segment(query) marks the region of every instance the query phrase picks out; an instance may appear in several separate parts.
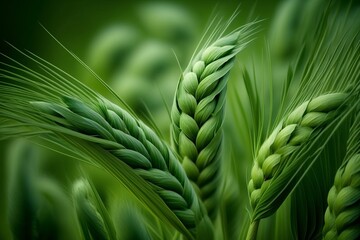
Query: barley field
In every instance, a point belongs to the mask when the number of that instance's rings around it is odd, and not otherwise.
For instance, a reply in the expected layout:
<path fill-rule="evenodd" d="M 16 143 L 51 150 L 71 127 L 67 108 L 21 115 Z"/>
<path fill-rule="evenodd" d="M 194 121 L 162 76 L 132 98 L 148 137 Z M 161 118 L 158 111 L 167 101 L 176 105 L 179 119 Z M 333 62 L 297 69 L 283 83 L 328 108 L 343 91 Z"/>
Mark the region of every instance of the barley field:
<path fill-rule="evenodd" d="M 360 240 L 360 5 L 358 1 L 293 0 L 254 1 L 186 1 L 146 1 L 133 2 L 97 1 L 45 1 L 0 3 L 0 157 L 0 239 L 117 240 L 177 239 L 222 240 L 284 240 L 331 239 Z"/>

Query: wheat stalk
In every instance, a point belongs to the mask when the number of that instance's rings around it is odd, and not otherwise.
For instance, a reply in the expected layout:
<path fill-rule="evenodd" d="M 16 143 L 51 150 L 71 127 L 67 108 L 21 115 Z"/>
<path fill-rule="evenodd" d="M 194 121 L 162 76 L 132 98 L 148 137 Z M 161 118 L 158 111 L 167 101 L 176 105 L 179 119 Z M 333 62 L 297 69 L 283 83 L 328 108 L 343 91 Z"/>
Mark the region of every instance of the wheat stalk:
<path fill-rule="evenodd" d="M 38 102 L 31 103 L 41 111 L 48 114 L 48 117 L 63 126 L 88 135 L 118 143 L 116 146 L 104 142 L 101 146 L 132 168 L 134 172 L 148 182 L 155 191 L 185 226 L 195 235 L 196 224 L 205 218 L 202 208 L 193 188 L 192 187 L 177 159 L 165 143 L 161 141 L 155 133 L 143 123 L 137 120 L 124 110 L 108 101 L 101 99 L 97 99 L 98 104 L 91 106 L 80 101 L 69 97 L 63 97 L 66 107 L 54 103 Z"/>
<path fill-rule="evenodd" d="M 249 38 L 248 26 L 225 36 L 220 38 L 210 45 L 206 47 L 197 55 L 189 66 L 184 72 L 179 82 L 171 113 L 172 129 L 171 134 L 174 147 L 181 157 L 181 163 L 188 177 L 191 181 L 197 193 L 202 199 L 210 217 L 215 219 L 218 202 L 217 190 L 219 186 L 219 172 L 221 164 L 223 134 L 222 127 L 224 119 L 224 110 L 227 82 L 230 69 L 233 67 L 236 54 L 244 48 Z"/>

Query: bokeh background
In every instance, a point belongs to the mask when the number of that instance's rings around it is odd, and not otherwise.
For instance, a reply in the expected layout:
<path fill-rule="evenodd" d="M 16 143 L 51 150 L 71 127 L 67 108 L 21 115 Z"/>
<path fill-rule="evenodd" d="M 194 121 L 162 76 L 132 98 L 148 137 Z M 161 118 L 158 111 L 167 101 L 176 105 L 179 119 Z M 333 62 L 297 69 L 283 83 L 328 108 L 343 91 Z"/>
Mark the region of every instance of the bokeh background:
<path fill-rule="evenodd" d="M 171 105 L 176 85 L 182 69 L 184 69 L 209 23 L 214 18 L 218 21 L 229 19 L 238 7 L 239 14 L 231 24 L 230 30 L 256 19 L 262 20 L 256 39 L 239 57 L 239 65 L 251 65 L 254 59 L 260 59 L 267 45 L 273 54 L 276 71 L 273 73 L 281 78 L 286 72 L 287 62 L 300 48 L 300 40 L 306 32 L 306 27 L 311 28 L 311 21 L 321 5 L 322 0 L 260 1 L 192 1 L 188 0 L 178 1 L 52 1 L 41 1 L 1 1 L 0 6 L 0 52 L 7 54 L 12 51 L 8 42 L 20 49 L 27 49 L 73 75 L 95 90 L 106 96 L 110 96 L 109 92 L 80 64 L 73 59 L 44 29 L 41 24 L 63 44 L 80 58 L 104 80 L 125 102 L 131 106 L 140 117 L 146 118 L 150 113 L 165 140 L 169 139 L 169 119 L 166 107 Z M 10 202 L 17 198 L 21 198 L 22 184 L 15 180 L 22 172 L 32 172 L 24 178 L 23 182 L 33 182 L 33 188 L 39 192 L 51 189 L 47 201 L 51 214 L 58 215 L 60 210 L 54 208 L 56 201 L 60 201 L 64 209 L 72 205 L 69 198 L 71 183 L 81 175 L 80 167 L 85 170 L 106 200 L 106 194 L 110 191 L 113 196 L 123 192 L 117 181 L 101 170 L 48 150 L 28 142 L 20 142 L 6 140 L 0 143 L 0 239 L 12 239 L 7 215 L 9 210 Z M 251 158 L 247 146 L 241 145 L 238 150 L 245 163 L 251 162 Z M 57 235 L 60 240 L 70 236 L 79 236 L 77 230 L 67 226 L 70 230 Z M 59 221 L 63 223 L 74 221 L 73 213 L 64 211 Z M 237 78 L 240 68 L 236 68 L 230 78 Z M 16 190 L 9 189 L 19 184 Z M 28 154 L 26 148 L 35 153 Z M 342 1 L 345 7 L 348 1 Z"/>

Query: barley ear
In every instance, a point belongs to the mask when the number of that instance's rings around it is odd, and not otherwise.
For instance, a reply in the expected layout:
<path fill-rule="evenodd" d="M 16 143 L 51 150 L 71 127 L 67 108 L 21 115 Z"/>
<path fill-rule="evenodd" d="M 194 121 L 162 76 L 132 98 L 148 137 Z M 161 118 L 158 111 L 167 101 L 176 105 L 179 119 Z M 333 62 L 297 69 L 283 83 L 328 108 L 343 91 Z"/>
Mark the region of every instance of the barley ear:
<path fill-rule="evenodd" d="M 197 233 L 197 228 L 201 226 L 204 221 L 208 224 L 206 213 L 178 160 L 166 144 L 147 126 L 133 117 L 126 111 L 114 104 L 104 99 L 96 99 L 97 103 L 92 105 L 70 97 L 62 97 L 66 107 L 56 103 L 38 102 L 32 102 L 35 107 L 66 129 L 70 129 L 74 130 L 76 134 L 81 133 L 87 138 L 91 136 L 95 137 L 94 141 L 102 148 L 119 160 L 128 165 L 130 170 L 149 184 L 147 187 L 153 190 L 189 231 L 196 237 Z"/>
<path fill-rule="evenodd" d="M 224 109 L 226 94 L 226 89 L 229 73 L 234 64 L 236 54 L 243 49 L 249 40 L 249 30 L 251 25 L 220 38 L 210 45 L 202 49 L 196 56 L 182 75 L 177 87 L 176 94 L 173 104 L 171 114 L 171 134 L 173 146 L 176 151 L 181 157 L 181 163 L 188 177 L 204 203 L 210 217 L 214 220 L 217 212 L 219 183 L 221 163 L 223 135 L 222 127 L 224 119 Z"/>
<path fill-rule="evenodd" d="M 336 110 L 340 107 L 345 100 L 348 94 L 344 93 L 332 93 L 328 94 L 322 95 L 305 102 L 292 111 L 277 127 L 261 146 L 254 160 L 254 164 L 251 173 L 251 179 L 248 186 L 252 209 L 255 208 L 261 196 L 266 190 L 275 173 L 279 174 L 282 170 L 281 168 L 288 157 L 308 141 L 308 140 L 314 132 L 320 130 L 326 126 L 328 122 L 334 119 Z"/>
<path fill-rule="evenodd" d="M 325 224 L 323 230 L 323 239 L 327 240 L 330 239 L 339 239 L 354 240 L 360 238 L 360 229 L 359 229 L 360 213 L 360 154 L 355 154 L 347 161 L 346 166 L 342 166 L 337 172 L 335 178 L 333 187 L 330 190 L 328 196 L 328 207 L 325 213 Z"/>
<path fill-rule="evenodd" d="M 333 239 L 339 239 L 354 240 L 360 238 L 360 230 L 359 226 L 360 220 L 360 127 L 359 123 L 360 119 L 360 114 L 358 113 L 350 130 L 350 135 L 347 144 L 347 152 L 343 163 L 336 173 L 334 180 L 334 184 L 329 191 L 327 200 L 328 204 L 324 217 L 323 238 L 324 240 Z"/>
<path fill-rule="evenodd" d="M 84 239 L 116 239 L 114 232 L 114 228 L 112 222 L 108 221 L 109 216 L 105 216 L 106 212 L 102 202 L 97 193 L 94 187 L 85 179 L 81 179 L 76 181 L 73 185 L 72 193 L 74 201 L 76 211 L 78 219 L 83 235 Z"/>
<path fill-rule="evenodd" d="M 251 206 L 255 210 L 259 201 L 267 190 L 272 180 L 280 175 L 283 169 L 291 155 L 307 143 L 309 139 L 322 131 L 336 117 L 336 113 L 349 95 L 346 93 L 331 93 L 319 96 L 303 103 L 285 117 L 260 147 L 254 160 L 254 164 L 251 171 L 251 178 L 248 185 Z M 260 220 L 252 220 L 248 233 L 247 240 L 256 239 L 256 232 Z"/>

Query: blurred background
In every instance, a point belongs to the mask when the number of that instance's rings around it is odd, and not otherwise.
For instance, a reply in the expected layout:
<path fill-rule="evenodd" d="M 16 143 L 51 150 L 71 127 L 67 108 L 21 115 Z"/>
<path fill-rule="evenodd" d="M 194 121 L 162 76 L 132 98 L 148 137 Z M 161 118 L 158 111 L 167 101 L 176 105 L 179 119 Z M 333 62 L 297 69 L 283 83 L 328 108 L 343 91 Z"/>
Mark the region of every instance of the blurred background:
<path fill-rule="evenodd" d="M 166 106 L 171 107 L 176 85 L 182 71 L 187 65 L 194 50 L 212 19 L 227 21 L 238 7 L 239 13 L 228 30 L 231 30 L 255 19 L 262 20 L 256 39 L 239 57 L 239 66 L 250 66 L 255 59 L 261 59 L 267 45 L 272 54 L 275 78 L 282 79 L 286 73 L 289 60 L 297 54 L 301 44 L 301 40 L 322 6 L 322 0 L 259 1 L 192 1 L 188 0 L 159 2 L 153 1 L 65 1 L 43 0 L 41 1 L 1 1 L 0 6 L 0 52 L 7 54 L 11 48 L 6 41 L 20 49 L 27 49 L 59 67 L 82 81 L 96 91 L 106 96 L 110 96 L 109 92 L 82 66 L 67 53 L 44 29 L 41 24 L 63 44 L 80 58 L 114 90 L 145 121 L 149 113 L 162 134 L 162 138 L 168 141 L 170 121 Z M 75 221 L 70 195 L 72 183 L 80 176 L 83 168 L 96 186 L 102 186 L 98 190 L 104 202 L 110 205 L 114 198 L 124 191 L 121 185 L 109 175 L 98 168 L 84 164 L 24 140 L 6 141 L 0 143 L 0 196 L 5 196 L 0 198 L 0 239 L 11 239 L 11 234 L 8 213 L 23 214 L 30 218 L 32 212 L 43 208 L 39 226 L 44 226 L 45 222 L 56 227 L 46 226 L 49 231 L 43 239 L 69 239 L 79 235 L 78 229 L 70 225 Z M 247 167 L 251 161 L 251 148 L 243 143 L 237 150 L 238 158 L 246 159 L 243 162 Z M 243 130 L 238 127 L 234 134 L 231 126 L 233 119 L 229 118 L 225 126 L 229 138 Z M 57 224 L 48 221 L 59 214 L 58 205 L 70 210 L 62 212 Z M 234 79 L 239 78 L 239 67 L 230 76 Z"/>
<path fill-rule="evenodd" d="M 181 72 L 181 68 L 185 68 L 196 46 L 204 32 L 209 25 L 211 19 L 217 16 L 216 22 L 228 19 L 238 7 L 241 12 L 232 24 L 235 28 L 251 19 L 270 19 L 278 1 L 269 1 L 259 4 L 255 4 L 251 1 L 226 1 L 221 2 L 215 1 L 165 1 L 161 2 L 151 1 L 68 1 L 39 1 L 23 2 L 11 1 L 3 2 L 1 8 L 1 31 L 0 39 L 8 42 L 21 49 L 26 49 L 33 52 L 65 70 L 103 94 L 108 94 L 101 84 L 56 43 L 41 26 L 42 25 L 63 44 L 87 64 L 106 82 L 132 107 L 142 111 L 142 102 L 146 102 L 149 108 L 155 109 L 164 107 L 162 99 L 171 102 L 177 81 Z M 1 40 L 1 51 L 6 53 L 11 48 Z M 158 126 L 166 126 L 165 120 L 160 117 Z M 155 110 L 154 115 L 158 115 Z"/>

